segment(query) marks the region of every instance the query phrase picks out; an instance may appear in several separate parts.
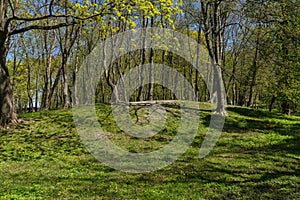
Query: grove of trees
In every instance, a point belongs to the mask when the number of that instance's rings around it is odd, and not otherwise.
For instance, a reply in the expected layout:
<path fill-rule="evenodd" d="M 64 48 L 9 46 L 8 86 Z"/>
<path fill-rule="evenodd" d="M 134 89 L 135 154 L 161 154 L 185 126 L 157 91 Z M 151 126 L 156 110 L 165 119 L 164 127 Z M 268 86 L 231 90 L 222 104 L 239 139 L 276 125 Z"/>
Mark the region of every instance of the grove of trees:
<path fill-rule="evenodd" d="M 296 0 L 258 0 L 239 0 L 235 1 L 219 0 L 115 0 L 0 0 L 0 127 L 10 123 L 16 123 L 17 117 L 16 113 L 41 109 L 69 108 L 79 101 L 74 97 L 76 76 L 81 64 L 99 42 L 123 31 L 137 28 L 156 27 L 168 28 L 186 34 L 205 46 L 210 57 L 213 67 L 209 68 L 207 73 L 213 73 L 223 79 L 226 97 L 217 92 L 217 99 L 218 103 L 217 112 L 221 114 L 226 114 L 225 105 L 225 98 L 228 104 L 235 105 L 269 109 L 270 113 L 274 108 L 286 114 L 296 113 L 300 105 L 300 66 L 299 57 L 300 49 L 299 45 L 300 37 L 300 2 Z M 174 68 L 184 76 L 191 84 L 195 90 L 197 100 L 202 101 L 210 101 L 213 97 L 202 78 L 203 76 L 179 56 L 167 50 L 143 49 L 127 54 L 117 59 L 103 76 L 97 90 L 97 102 L 108 103 L 116 83 L 128 70 L 145 63 L 163 63 Z M 159 85 L 148 84 L 138 89 L 131 97 L 131 101 L 151 100 L 156 99 L 167 100 L 176 98 L 170 90 Z M 185 87 L 174 78 L 172 79 L 177 87 Z M 216 80 L 214 84 L 221 84 Z M 187 95 L 183 91 L 182 96 Z"/>

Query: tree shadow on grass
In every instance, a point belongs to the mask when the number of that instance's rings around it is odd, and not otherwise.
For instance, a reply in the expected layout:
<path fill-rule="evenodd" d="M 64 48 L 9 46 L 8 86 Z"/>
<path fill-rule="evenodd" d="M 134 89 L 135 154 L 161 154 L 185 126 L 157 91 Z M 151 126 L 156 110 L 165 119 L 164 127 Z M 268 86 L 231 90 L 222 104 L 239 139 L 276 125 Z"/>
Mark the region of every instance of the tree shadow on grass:
<path fill-rule="evenodd" d="M 187 166 L 184 170 L 187 171 L 185 178 L 180 177 L 177 181 L 185 183 L 200 181 L 203 185 L 208 184 L 212 185 L 216 188 L 216 192 L 220 198 L 223 197 L 229 197 L 233 198 L 242 197 L 246 197 L 252 199 L 263 199 L 267 197 L 274 199 L 285 199 L 294 198 L 298 195 L 293 194 L 300 188 L 295 183 L 281 181 L 286 179 L 286 177 L 290 177 L 299 176 L 299 173 L 296 169 L 288 171 L 280 170 L 273 170 L 269 171 L 266 169 L 255 169 L 255 163 L 253 168 L 243 168 L 239 166 L 235 167 L 231 166 L 227 168 L 221 165 L 217 165 L 216 163 L 209 162 L 205 162 L 202 168 L 193 167 L 192 169 Z M 239 188 L 240 193 L 236 193 L 233 189 L 232 191 L 225 188 L 225 187 L 232 188 Z M 218 185 L 220 187 L 224 187 L 224 189 L 217 189 Z"/>
<path fill-rule="evenodd" d="M 253 110 L 244 108 L 231 108 L 235 110 L 238 110 L 238 114 L 242 116 L 250 116 L 257 119 L 237 117 L 233 116 L 226 117 L 225 122 L 223 129 L 223 132 L 232 133 L 243 133 L 259 131 L 258 132 L 268 131 L 272 131 L 277 132 L 283 135 L 290 135 L 299 136 L 300 132 L 300 119 L 299 123 L 295 122 L 297 119 L 285 117 L 284 115 L 279 115 L 277 116 L 273 114 L 269 114 L 265 112 L 257 110 Z M 211 119 L 211 115 L 207 115 L 203 117 L 202 116 L 201 120 L 204 125 L 208 127 Z M 288 122 L 293 122 L 285 124 L 276 121 L 276 119 L 284 119 Z M 274 120 L 269 120 L 267 117 L 274 118 Z"/>
<path fill-rule="evenodd" d="M 224 129 L 225 134 L 237 133 L 242 135 L 254 132 L 257 134 L 267 134 L 271 131 L 283 136 L 291 136 L 282 140 L 278 143 L 268 143 L 260 145 L 244 145 L 243 140 L 242 143 L 225 141 L 222 147 L 218 150 L 212 153 L 211 158 L 198 160 L 198 158 L 190 159 L 183 159 L 183 161 L 176 161 L 170 168 L 148 174 L 132 175 L 116 172 L 112 169 L 97 163 L 96 159 L 87 159 L 79 163 L 83 166 L 78 166 L 78 162 L 70 163 L 65 167 L 60 168 L 60 170 L 65 168 L 66 172 L 72 174 L 72 167 L 79 167 L 84 168 L 92 174 L 86 173 L 69 176 L 61 176 L 56 174 L 33 177 L 29 176 L 22 184 L 40 182 L 48 186 L 52 184 L 54 186 L 60 183 L 63 185 L 48 192 L 57 192 L 66 187 L 72 188 L 71 194 L 87 196 L 94 194 L 117 198 L 123 195 L 111 192 L 111 186 L 126 187 L 132 189 L 128 193 L 135 195 L 133 188 L 136 188 L 141 191 L 146 188 L 164 188 L 164 185 L 174 184 L 174 187 L 179 187 L 183 184 L 191 185 L 198 184 L 195 192 L 205 193 L 209 190 L 214 197 L 231 199 L 247 197 L 249 199 L 296 199 L 295 193 L 299 187 L 295 185 L 297 181 L 292 181 L 291 178 L 300 176 L 299 171 L 296 167 L 299 160 L 297 157 L 300 151 L 299 137 L 300 123 L 292 123 L 284 124 L 266 120 L 265 118 L 272 117 L 280 119 L 293 120 L 284 116 L 278 116 L 259 111 L 241 108 L 229 108 L 229 111 L 237 113 L 244 116 L 255 117 L 256 119 L 233 117 L 226 118 Z M 70 154 L 80 146 L 78 136 L 74 137 L 74 132 L 63 132 L 59 131 L 49 135 L 44 135 L 44 141 L 52 140 L 53 143 L 45 144 L 38 151 L 48 152 L 49 148 L 55 151 L 63 150 L 62 155 L 67 153 Z M 44 119 L 48 121 L 50 127 L 55 125 L 58 129 L 65 130 L 74 128 L 68 123 L 73 123 L 72 115 L 65 113 L 51 113 Z M 208 128 L 210 121 L 209 110 L 203 110 L 205 115 L 201 118 L 201 122 Z M 32 140 L 27 141 L 28 143 L 37 142 L 45 130 L 41 130 L 41 134 L 38 131 L 31 134 Z M 234 163 L 226 159 L 227 164 L 222 163 L 223 156 L 229 153 L 235 156 L 231 158 Z M 273 166 L 260 168 L 256 166 L 258 162 L 271 162 Z M 251 167 L 237 162 L 253 162 Z M 290 182 L 280 182 L 288 176 Z M 50 153 L 46 158 L 55 156 Z M 32 117 L 38 120 L 39 116 Z M 83 150 L 77 149 L 82 154 Z M 187 199 L 189 194 L 187 191 L 186 195 Z M 63 158 L 58 155 L 59 157 L 53 159 Z"/>
<path fill-rule="evenodd" d="M 285 115 L 281 113 L 277 112 L 271 112 L 265 111 L 258 109 L 254 109 L 242 107 L 228 107 L 227 110 L 238 114 L 244 116 L 257 118 L 261 119 L 262 118 L 273 118 L 287 120 L 295 121 L 299 121 L 299 119 L 293 118 L 291 116 Z"/>
<path fill-rule="evenodd" d="M 235 112 L 241 116 L 231 116 L 227 117 L 224 125 L 223 134 L 224 141 L 221 139 L 217 145 L 222 148 L 215 148 L 210 156 L 217 162 L 211 162 L 203 159 L 202 167 L 189 167 L 192 165 L 187 165 L 184 170 L 188 172 L 182 182 L 188 182 L 198 180 L 208 184 L 210 183 L 231 186 L 237 186 L 248 198 L 259 199 L 271 198 L 272 199 L 295 199 L 299 193 L 299 187 L 294 179 L 299 178 L 300 174 L 298 166 L 300 161 L 299 157 L 300 149 L 300 121 L 296 118 L 274 113 L 268 113 L 263 111 L 244 108 L 229 108 L 229 112 Z M 239 162 L 253 162 L 252 166 L 235 164 L 230 164 L 230 159 L 236 158 Z M 202 118 L 202 123 L 208 127 L 212 116 L 208 115 Z M 260 163 L 268 163 L 268 166 L 258 167 Z M 233 195 L 230 197 L 237 197 L 237 194 L 229 191 L 229 195 Z M 223 165 L 222 159 L 225 159 L 227 163 Z M 229 158 L 225 156 L 230 154 Z"/>

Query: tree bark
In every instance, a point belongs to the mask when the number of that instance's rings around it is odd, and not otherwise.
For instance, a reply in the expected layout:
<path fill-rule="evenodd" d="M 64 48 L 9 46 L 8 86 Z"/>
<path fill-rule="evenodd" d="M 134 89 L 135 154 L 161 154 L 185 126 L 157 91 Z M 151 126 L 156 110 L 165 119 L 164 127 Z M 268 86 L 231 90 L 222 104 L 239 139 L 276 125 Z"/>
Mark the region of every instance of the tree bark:
<path fill-rule="evenodd" d="M 68 56 L 67 55 L 63 55 L 62 61 L 62 65 L 63 79 L 64 80 L 63 85 L 63 93 L 64 105 L 64 109 L 67 109 L 71 107 L 71 103 L 69 95 L 69 91 L 68 78 L 66 66 L 68 58 Z"/>
<path fill-rule="evenodd" d="M 5 37 L 5 33 L 2 31 L 0 31 L 0 126 L 3 127 L 8 124 L 11 123 L 16 124 L 17 122 L 17 116 L 15 112 L 13 100 L 13 92 L 12 87 L 10 82 L 10 78 L 8 69 L 6 65 L 6 58 L 8 49 L 6 47 L 5 42 L 7 38 Z"/>
<path fill-rule="evenodd" d="M 222 72 L 222 63 L 224 54 L 223 49 L 224 51 L 224 35 L 228 17 L 228 11 L 221 7 L 222 1 L 209 1 L 201 0 L 200 3 L 202 15 L 201 23 L 202 27 L 204 33 L 206 46 L 213 66 L 214 77 L 213 93 L 217 95 L 217 107 L 215 113 L 222 115 L 227 115 L 225 107 L 225 97 L 223 85 Z M 226 2 L 223 3 L 226 4 Z"/>
<path fill-rule="evenodd" d="M 3 127 L 10 123 L 14 123 L 14 125 L 17 121 L 17 116 L 15 113 L 13 99 L 13 92 L 12 87 L 10 82 L 10 78 L 8 69 L 6 65 L 6 59 L 8 51 L 7 43 L 8 37 L 8 32 L 6 24 L 7 14 L 8 2 L 6 1 L 0 0 L 0 127 Z"/>
<path fill-rule="evenodd" d="M 152 84 L 153 78 L 153 74 L 152 70 L 153 64 L 154 51 L 151 47 L 149 57 L 149 79 L 150 83 L 148 85 L 148 100 L 153 100 L 153 89 L 154 85 Z M 152 16 L 150 26 L 153 27 L 154 27 L 154 19 Z"/>
<path fill-rule="evenodd" d="M 272 95 L 272 97 L 269 107 L 269 112 L 272 112 L 274 103 L 275 103 L 276 98 L 275 95 Z"/>
<path fill-rule="evenodd" d="M 46 65 L 47 65 L 44 78 L 45 82 L 44 84 L 44 88 L 42 102 L 42 107 L 46 109 L 49 109 L 50 107 L 49 103 L 51 102 L 49 101 L 48 101 L 51 88 L 51 71 L 52 63 L 53 51 L 55 47 L 56 39 L 56 32 L 54 29 L 53 34 L 53 40 L 51 44 L 50 43 L 50 47 L 46 54 Z M 44 37 L 45 49 L 47 49 L 48 43 L 47 41 L 48 35 L 45 33 Z"/>
<path fill-rule="evenodd" d="M 255 54 L 253 60 L 253 67 L 252 65 L 253 72 L 250 86 L 249 97 L 247 104 L 247 107 L 250 107 L 252 103 L 253 97 L 254 88 L 256 84 L 256 79 L 258 68 L 257 61 L 258 63 L 258 44 L 256 44 Z M 257 41 L 258 43 L 258 40 Z"/>
<path fill-rule="evenodd" d="M 225 100 L 226 96 L 225 98 L 224 94 L 225 93 L 224 88 L 222 82 L 222 71 L 220 65 L 216 64 L 212 67 L 214 67 L 214 91 L 216 91 L 217 97 L 217 107 L 215 112 L 224 116 L 227 115 L 225 104 Z"/>
<path fill-rule="evenodd" d="M 26 50 L 25 57 L 26 55 L 27 69 L 27 95 L 29 102 L 29 108 L 28 108 L 31 113 L 33 110 L 33 100 L 31 94 L 31 64 L 29 58 L 28 53 Z M 26 47 L 25 43 L 24 45 L 23 43 L 24 47 L 25 49 Z"/>

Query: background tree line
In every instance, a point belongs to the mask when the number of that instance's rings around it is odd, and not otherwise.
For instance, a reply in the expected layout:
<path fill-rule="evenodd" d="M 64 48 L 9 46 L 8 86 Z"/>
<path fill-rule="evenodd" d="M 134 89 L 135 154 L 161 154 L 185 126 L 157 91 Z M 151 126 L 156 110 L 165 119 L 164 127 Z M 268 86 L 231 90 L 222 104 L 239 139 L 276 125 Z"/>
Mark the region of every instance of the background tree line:
<path fill-rule="evenodd" d="M 38 0 L 20 1 L 0 0 L 0 54 L 1 58 L 0 85 L 1 125 L 14 121 L 16 112 L 32 111 L 37 109 L 68 108 L 73 104 L 78 103 L 78 99 L 74 98 L 76 75 L 86 56 L 90 54 L 97 44 L 118 33 L 135 28 L 158 27 L 173 29 L 185 34 L 206 46 L 214 67 L 207 67 L 207 78 L 213 74 L 223 78 L 226 96 L 228 104 L 252 107 L 267 108 L 271 111 L 275 108 L 285 113 L 295 113 L 300 104 L 300 91 L 299 40 L 300 31 L 299 0 L 287 0 L 277 1 L 269 0 L 255 1 L 203 0 L 199 1 L 189 0 L 184 1 L 170 0 L 135 0 L 131 1 L 125 0 L 110 1 L 106 0 L 92 0 L 88 1 L 76 0 Z M 97 89 L 97 102 L 108 103 L 118 80 L 123 78 L 124 74 L 131 69 L 137 66 L 148 63 L 163 63 L 173 67 L 185 77 L 193 87 L 198 101 L 210 101 L 214 95 L 209 93 L 202 74 L 192 68 L 185 60 L 171 52 L 166 50 L 144 49 L 129 53 L 113 62 L 112 66 L 103 75 Z M 163 100 L 176 98 L 169 89 L 158 85 L 148 84 L 138 89 L 132 96 L 130 100 L 135 101 L 159 99 Z M 221 114 L 226 114 L 223 98 L 217 92 L 218 110 Z M 177 81 L 176 77 L 171 77 L 173 87 L 184 88 L 184 84 Z M 187 94 L 182 90 L 182 99 Z M 141 76 L 138 81 L 143 79 L 141 72 Z"/>

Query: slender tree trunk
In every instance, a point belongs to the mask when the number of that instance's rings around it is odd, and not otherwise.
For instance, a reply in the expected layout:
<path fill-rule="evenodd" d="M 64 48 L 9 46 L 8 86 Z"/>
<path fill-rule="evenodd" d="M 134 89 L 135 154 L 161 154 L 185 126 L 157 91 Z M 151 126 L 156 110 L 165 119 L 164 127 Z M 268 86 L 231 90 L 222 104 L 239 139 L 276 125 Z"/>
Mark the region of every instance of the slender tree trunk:
<path fill-rule="evenodd" d="M 26 51 L 26 55 L 27 69 L 27 95 L 29 102 L 29 111 L 32 112 L 33 110 L 33 100 L 31 94 L 31 90 L 30 92 L 31 88 L 31 66 L 28 54 Z M 24 46 L 25 48 L 25 43 Z"/>
<path fill-rule="evenodd" d="M 176 73 L 175 77 L 173 78 L 173 82 L 174 81 L 172 85 L 173 85 L 174 89 L 173 93 L 172 97 L 173 95 L 173 100 L 176 100 L 178 97 L 180 100 L 180 96 L 177 97 L 176 94 L 177 94 L 178 86 L 178 79 L 179 73 Z M 171 63 L 172 68 L 175 68 L 175 66 L 179 66 L 180 62 L 180 58 L 179 56 L 175 57 L 176 59 L 176 64 L 174 60 L 174 55 L 175 54 L 171 53 L 172 59 L 172 65 Z"/>
<path fill-rule="evenodd" d="M 187 100 L 185 99 L 188 99 L 185 88 L 186 88 L 186 83 L 184 80 L 183 85 L 183 95 L 182 93 L 183 99 Z M 183 75 L 186 79 L 187 75 L 187 72 L 185 64 L 183 67 Z"/>
<path fill-rule="evenodd" d="M 152 70 L 153 64 L 154 51 L 151 47 L 149 57 L 150 70 L 149 68 L 149 79 L 150 83 L 148 85 L 148 100 L 153 100 L 153 83 L 152 85 L 153 78 L 153 74 Z M 152 16 L 150 26 L 153 27 L 154 25 L 154 19 Z"/>
<path fill-rule="evenodd" d="M 51 74 L 52 58 L 53 50 L 55 46 L 56 40 L 56 32 L 54 29 L 53 34 L 54 34 L 53 38 L 54 38 L 49 50 L 47 57 L 47 66 L 45 76 L 44 94 L 43 95 L 43 108 L 49 109 L 50 105 L 48 104 L 50 103 L 49 98 L 51 87 Z M 47 38 L 45 34 L 45 48 L 47 45 Z"/>
<path fill-rule="evenodd" d="M 206 94 L 205 101 L 209 101 L 211 99 L 212 93 L 211 94 L 212 88 L 212 84 L 213 86 L 211 75 L 212 70 L 210 65 L 208 63 L 207 66 L 207 71 L 206 78 L 205 83 L 206 81 L 205 94 Z"/>
<path fill-rule="evenodd" d="M 39 84 L 38 86 L 39 80 L 39 71 L 38 69 L 36 73 L 35 88 L 35 112 L 39 111 L 38 110 L 38 105 L 39 103 L 38 104 L 39 90 L 38 91 L 39 86 L 38 88 Z"/>
<path fill-rule="evenodd" d="M 62 65 L 63 79 L 64 80 L 63 83 L 63 95 L 64 105 L 64 109 L 67 109 L 71 107 L 71 104 L 69 94 L 69 89 L 68 78 L 66 66 L 68 58 L 68 56 L 67 55 L 63 55 Z"/>
<path fill-rule="evenodd" d="M 199 66 L 198 67 L 200 60 L 199 60 L 200 58 L 200 49 L 198 44 L 197 49 L 197 53 L 196 57 L 197 55 L 196 62 L 196 68 L 197 68 L 195 76 L 196 76 L 195 79 L 195 90 L 196 100 L 199 101 L 199 70 L 198 72 Z M 200 44 L 201 42 L 201 26 L 198 27 L 197 38 L 197 43 Z"/>
<path fill-rule="evenodd" d="M 236 99 L 236 95 L 237 97 L 236 92 L 236 85 L 235 80 L 233 80 L 232 91 L 232 105 L 236 105 L 237 100 Z"/>
<path fill-rule="evenodd" d="M 236 67 L 238 63 L 238 59 L 236 55 L 234 58 L 234 59 L 232 71 L 230 78 L 227 85 L 226 90 L 227 102 L 229 102 L 230 101 L 229 97 L 230 85 L 231 85 L 232 96 L 231 101 L 231 104 L 234 105 L 235 99 L 235 83 L 236 71 Z M 232 85 L 231 84 L 232 81 L 233 82 Z"/>
<path fill-rule="evenodd" d="M 162 99 L 165 100 L 166 100 L 166 90 L 164 86 L 163 86 L 165 83 L 165 68 L 163 68 L 162 71 L 162 78 L 161 76 L 162 80 L 162 87 L 161 85 L 162 89 Z M 166 51 L 162 50 L 161 59 L 162 64 L 165 64 L 165 52 Z"/>
<path fill-rule="evenodd" d="M 73 95 L 73 105 L 77 105 L 79 104 L 79 100 L 77 94 L 78 90 L 76 82 L 76 75 L 78 71 L 78 67 L 79 63 L 78 65 L 79 61 L 78 52 L 76 52 L 75 63 L 75 69 L 74 67 L 72 75 L 73 77 L 73 88 L 74 86 Z M 101 86 L 103 85 L 102 82 L 102 81 L 100 82 Z M 103 101 L 102 102 L 103 104 Z"/>
<path fill-rule="evenodd" d="M 150 83 L 147 85 L 149 86 L 148 89 L 148 100 L 153 100 L 153 83 L 152 85 L 153 78 L 153 74 L 152 70 L 153 64 L 153 59 L 154 53 L 153 49 L 150 49 L 149 61 L 150 65 L 149 74 L 149 79 Z"/>
<path fill-rule="evenodd" d="M 272 112 L 274 103 L 275 103 L 275 98 L 276 100 L 275 95 L 272 95 L 272 97 L 269 107 L 269 112 Z"/>
<path fill-rule="evenodd" d="M 253 72 L 250 86 L 249 97 L 247 104 L 247 107 L 250 107 L 252 103 L 253 97 L 254 88 L 256 83 L 256 79 L 258 68 L 257 61 L 258 63 L 258 44 L 257 44 L 254 57 L 253 60 L 253 66 L 252 68 Z"/>
<path fill-rule="evenodd" d="M 146 32 L 144 31 L 141 32 L 142 36 L 141 53 L 141 65 L 144 66 L 142 65 L 146 64 L 146 52 L 145 48 L 146 44 Z M 142 68 L 139 73 L 140 73 L 139 80 L 140 86 L 138 92 L 138 101 L 142 101 L 144 100 L 143 95 L 143 85 L 142 85 L 144 81 L 144 76 L 143 78 L 144 71 L 143 73 L 143 68 Z M 141 28 L 146 28 L 148 23 L 148 19 L 146 19 L 143 15 L 142 19 L 142 23 L 143 27 Z"/>
<path fill-rule="evenodd" d="M 46 109 L 50 109 L 51 105 L 52 97 L 54 93 L 56 88 L 59 83 L 61 76 L 62 72 L 62 68 L 60 67 L 58 70 L 56 77 L 52 86 L 49 92 L 48 99 L 47 97 L 47 102 L 46 106 L 47 105 Z"/>

